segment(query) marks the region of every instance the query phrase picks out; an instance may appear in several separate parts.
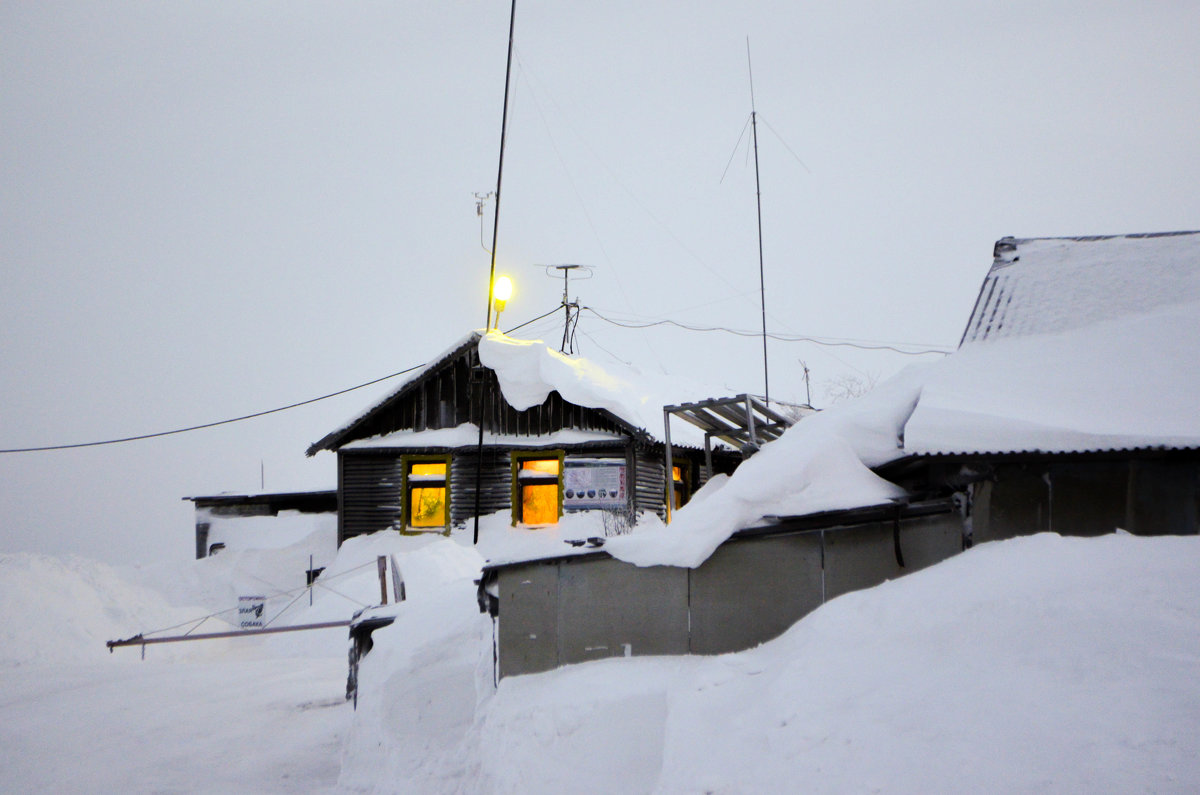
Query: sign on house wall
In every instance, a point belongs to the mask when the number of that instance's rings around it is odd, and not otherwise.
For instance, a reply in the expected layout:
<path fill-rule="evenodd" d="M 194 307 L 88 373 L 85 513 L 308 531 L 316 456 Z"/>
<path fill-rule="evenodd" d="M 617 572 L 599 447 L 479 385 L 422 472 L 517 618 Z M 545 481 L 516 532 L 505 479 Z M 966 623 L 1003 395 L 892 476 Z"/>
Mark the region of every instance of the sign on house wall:
<path fill-rule="evenodd" d="M 627 467 L 624 460 L 614 459 L 568 459 L 564 462 L 563 483 L 563 509 L 570 510 L 621 509 L 628 505 L 627 478 Z"/>

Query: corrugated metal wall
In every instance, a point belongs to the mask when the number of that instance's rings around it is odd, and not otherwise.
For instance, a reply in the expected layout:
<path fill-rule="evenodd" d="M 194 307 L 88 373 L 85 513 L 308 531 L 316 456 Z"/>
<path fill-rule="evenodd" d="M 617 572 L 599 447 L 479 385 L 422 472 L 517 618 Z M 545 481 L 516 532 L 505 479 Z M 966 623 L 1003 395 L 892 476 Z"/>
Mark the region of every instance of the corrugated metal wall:
<path fill-rule="evenodd" d="M 902 519 L 899 524 L 899 555 L 895 522 L 879 522 L 807 532 L 743 538 L 725 543 L 698 569 L 665 566 L 639 567 L 600 555 L 503 567 L 495 572 L 499 590 L 499 676 L 545 671 L 560 665 L 604 657 L 651 654 L 715 654 L 746 649 L 772 639 L 828 599 L 845 592 L 879 584 L 957 554 L 963 547 L 963 522 L 956 512 Z"/>

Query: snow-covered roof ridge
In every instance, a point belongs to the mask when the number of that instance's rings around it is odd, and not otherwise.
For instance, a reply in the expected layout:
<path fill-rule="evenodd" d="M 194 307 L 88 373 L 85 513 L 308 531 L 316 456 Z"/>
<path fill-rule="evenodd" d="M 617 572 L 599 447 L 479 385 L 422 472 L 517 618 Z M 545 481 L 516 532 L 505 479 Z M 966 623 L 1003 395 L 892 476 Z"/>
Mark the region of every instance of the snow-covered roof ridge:
<path fill-rule="evenodd" d="M 984 281 L 962 338 L 962 344 L 1078 328 L 1120 315 L 1152 311 L 1159 307 L 1200 300 L 1200 232 L 1187 231 L 1110 236 L 1002 239 L 995 244 L 993 265 Z"/>
<path fill-rule="evenodd" d="M 471 347 L 478 345 L 480 363 L 496 373 L 504 399 L 516 410 L 521 411 L 543 403 L 551 391 L 557 391 L 563 399 L 575 405 L 608 413 L 618 424 L 627 426 L 629 432 L 657 442 L 663 442 L 663 406 L 697 400 L 701 395 L 719 393 L 709 385 L 693 384 L 686 379 L 644 373 L 629 365 L 610 363 L 601 364 L 582 356 L 563 354 L 541 340 L 525 340 L 509 337 L 498 331 L 472 331 L 408 376 L 386 396 L 309 447 L 308 455 L 327 449 L 335 449 L 354 439 L 355 430 L 362 428 L 449 361 Z M 701 447 L 704 435 L 689 425 L 673 431 L 673 444 Z"/>
<path fill-rule="evenodd" d="M 701 393 L 682 385 L 678 379 L 659 379 L 628 365 L 600 364 L 581 356 L 564 354 L 539 340 L 521 340 L 493 331 L 479 341 L 480 362 L 496 373 L 504 399 L 518 411 L 542 404 L 552 391 L 557 391 L 564 400 L 579 406 L 607 411 L 634 429 L 660 442 L 663 436 L 663 407 Z M 699 445 L 703 439 L 682 428 L 682 437 L 672 442 Z"/>
<path fill-rule="evenodd" d="M 469 346 L 474 344 L 482 335 L 481 331 L 473 330 L 459 339 L 440 354 L 409 374 L 385 397 L 375 403 L 365 411 L 361 412 L 310 446 L 306 452 L 309 457 L 324 449 L 333 449 L 339 440 L 361 424 L 369 420 L 418 383 L 428 374 Z"/>

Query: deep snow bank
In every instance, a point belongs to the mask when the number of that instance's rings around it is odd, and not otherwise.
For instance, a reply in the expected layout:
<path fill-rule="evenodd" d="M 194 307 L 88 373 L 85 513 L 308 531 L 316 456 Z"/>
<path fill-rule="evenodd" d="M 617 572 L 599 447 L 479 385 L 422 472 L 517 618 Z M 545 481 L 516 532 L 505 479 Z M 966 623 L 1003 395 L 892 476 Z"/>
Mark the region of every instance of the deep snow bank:
<path fill-rule="evenodd" d="M 171 626 L 196 615 L 197 608 L 171 607 L 159 592 L 130 581 L 118 569 L 101 562 L 75 556 L 61 559 L 35 553 L 0 554 L 0 667 L 136 659 L 136 654 L 110 655 L 104 642 L 133 635 L 140 631 Z M 208 649 L 177 649 L 156 655 L 160 657 L 203 656 Z"/>
<path fill-rule="evenodd" d="M 1084 540 L 1047 534 L 985 545 L 903 579 L 831 600 L 772 643 L 724 657 L 617 658 L 504 680 L 490 698 L 481 671 L 490 672 L 490 633 L 461 601 L 469 594 L 447 592 L 425 612 L 378 634 L 381 651 L 364 680 L 358 725 L 348 744 L 340 783 L 355 792 L 619 792 L 972 791 L 1196 791 L 1200 786 L 1200 588 L 1200 539 L 1114 536 Z"/>

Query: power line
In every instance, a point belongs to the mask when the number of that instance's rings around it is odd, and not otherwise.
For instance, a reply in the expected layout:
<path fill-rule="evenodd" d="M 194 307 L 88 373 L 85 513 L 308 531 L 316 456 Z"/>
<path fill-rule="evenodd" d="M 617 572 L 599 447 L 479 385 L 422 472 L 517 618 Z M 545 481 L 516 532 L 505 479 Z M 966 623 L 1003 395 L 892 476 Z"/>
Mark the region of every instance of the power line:
<path fill-rule="evenodd" d="M 133 436 L 89 442 L 20 448 L 0 449 L 1 454 L 53 451 L 110 445 L 180 434 L 239 422 L 289 410 L 352 392 L 414 371 L 424 367 L 425 362 L 385 376 L 380 377 L 361 384 L 284 406 L 232 418 L 175 429 Z M 505 333 L 510 333 L 557 312 L 560 307 L 556 307 L 548 312 L 510 329 Z"/>
<path fill-rule="evenodd" d="M 951 348 L 943 349 L 930 347 L 919 350 L 906 350 L 887 344 L 867 344 L 846 340 L 833 340 L 801 335 L 785 335 L 770 333 L 766 336 L 779 341 L 790 342 L 802 341 L 827 346 L 842 346 L 868 350 L 890 350 L 904 355 L 945 354 L 952 352 Z M 581 307 L 607 323 L 621 327 L 638 329 L 666 325 L 674 326 L 685 330 L 701 332 L 722 332 L 745 337 L 760 337 L 762 332 L 743 331 L 724 327 L 704 327 L 687 325 L 670 319 L 665 319 L 644 323 L 625 323 L 605 317 L 590 307 Z"/>
<path fill-rule="evenodd" d="M 280 407 L 228 419 L 165 431 L 107 440 L 58 445 L 9 449 L 0 449 L 0 454 L 48 451 L 101 446 L 143 440 L 194 431 L 238 422 L 292 409 L 351 392 L 408 373 L 425 365 L 421 364 L 361 384 L 324 395 Z"/>

